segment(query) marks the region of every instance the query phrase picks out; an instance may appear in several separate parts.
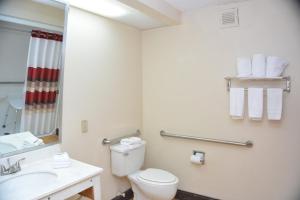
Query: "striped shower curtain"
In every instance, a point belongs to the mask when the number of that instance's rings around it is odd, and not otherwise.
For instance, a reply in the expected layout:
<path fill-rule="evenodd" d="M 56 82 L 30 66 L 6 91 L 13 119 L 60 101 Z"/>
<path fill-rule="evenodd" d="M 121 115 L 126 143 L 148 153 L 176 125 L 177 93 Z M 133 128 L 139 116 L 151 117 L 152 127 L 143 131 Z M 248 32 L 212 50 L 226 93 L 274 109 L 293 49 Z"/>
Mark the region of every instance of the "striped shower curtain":
<path fill-rule="evenodd" d="M 29 131 L 35 135 L 40 136 L 54 134 L 57 128 L 57 100 L 59 81 L 59 76 L 61 65 L 62 43 L 62 35 L 51 33 L 35 30 L 33 30 L 31 34 L 30 42 L 27 65 L 27 77 L 25 87 L 25 107 L 22 113 L 21 126 L 21 131 Z"/>

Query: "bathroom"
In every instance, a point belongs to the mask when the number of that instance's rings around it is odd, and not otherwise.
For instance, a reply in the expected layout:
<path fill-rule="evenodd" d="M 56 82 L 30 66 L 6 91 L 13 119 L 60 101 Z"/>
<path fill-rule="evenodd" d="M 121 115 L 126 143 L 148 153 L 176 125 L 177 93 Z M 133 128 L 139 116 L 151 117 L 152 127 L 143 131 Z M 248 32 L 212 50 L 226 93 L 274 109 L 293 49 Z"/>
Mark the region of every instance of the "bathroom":
<path fill-rule="evenodd" d="M 126 176 L 118 177 L 112 173 L 112 144 L 103 144 L 103 140 L 110 142 L 133 134 L 145 141 L 145 155 L 142 170 L 153 168 L 164 170 L 178 178 L 175 199 L 269 200 L 300 200 L 300 169 L 299 153 L 300 125 L 297 115 L 300 111 L 299 100 L 300 81 L 295 76 L 300 73 L 300 45 L 300 2 L 293 0 L 135 0 L 55 0 L 0 0 L 0 36 L 4 33 L 11 32 L 21 35 L 15 29 L 22 30 L 28 39 L 32 30 L 42 30 L 63 35 L 62 46 L 59 92 L 56 103 L 56 122 L 52 134 L 34 135 L 43 140 L 43 144 L 6 153 L 0 155 L 0 165 L 7 167 L 7 157 L 13 163 L 22 158 L 27 158 L 20 162 L 22 171 L 12 174 L 0 176 L 0 199 L 6 200 L 9 196 L 4 187 L 21 194 L 23 199 L 88 199 L 90 184 L 82 181 L 81 189 L 67 190 L 65 185 L 56 190 L 51 182 L 33 189 L 41 194 L 22 194 L 23 190 L 17 187 L 23 181 L 29 184 L 30 180 L 15 178 L 14 188 L 9 188 L 6 183 L 10 176 L 18 176 L 28 170 L 53 171 L 59 175 L 74 171 L 73 166 L 82 169 L 73 174 L 75 183 L 84 172 L 89 173 L 81 181 L 88 179 L 93 183 L 94 199 L 98 200 L 123 199 L 133 199 L 132 184 Z M 268 120 L 268 96 L 265 90 L 263 96 L 263 114 L 261 120 L 251 120 L 248 115 L 247 91 L 245 95 L 243 119 L 236 119 L 230 116 L 230 93 L 227 88 L 283 88 L 281 120 Z M 289 62 L 282 76 L 289 79 L 238 80 L 237 75 L 237 59 L 243 57 L 251 58 L 258 53 L 266 56 L 277 56 Z M 11 110 L 9 124 L 12 128 L 4 130 L 2 124 L 8 103 L 8 96 L 12 99 L 24 97 L 24 85 L 14 85 L 0 84 L 0 148 L 4 137 L 18 135 L 22 128 L 23 109 L 18 115 L 16 134 L 4 135 L 5 132 L 13 133 L 16 112 Z M 26 82 L 26 72 L 29 41 L 27 39 L 24 61 L 19 55 L 13 60 L 23 64 L 17 73 L 3 76 L 7 69 L 2 63 L 12 58 L 3 49 L 3 43 L 8 41 L 1 39 L 0 82 Z M 58 169 L 34 165 L 47 157 L 52 162 L 54 153 L 67 152 L 73 163 L 70 167 Z M 227 26 L 223 21 L 226 11 L 230 11 L 232 23 Z M 203 162 L 191 162 L 195 152 L 201 152 Z M 195 139 L 179 137 L 167 137 L 163 134 L 182 136 L 190 136 Z M 10 31 L 1 29 L 3 26 L 10 27 Z"/>

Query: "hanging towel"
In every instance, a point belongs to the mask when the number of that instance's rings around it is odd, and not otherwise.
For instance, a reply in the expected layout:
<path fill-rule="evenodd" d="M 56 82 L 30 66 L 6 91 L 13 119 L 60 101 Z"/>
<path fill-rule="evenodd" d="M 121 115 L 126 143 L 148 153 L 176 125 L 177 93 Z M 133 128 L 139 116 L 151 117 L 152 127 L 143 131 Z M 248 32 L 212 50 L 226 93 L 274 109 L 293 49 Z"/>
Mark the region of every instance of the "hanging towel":
<path fill-rule="evenodd" d="M 248 88 L 248 114 L 250 119 L 255 120 L 260 120 L 262 119 L 263 111 L 263 88 Z"/>
<path fill-rule="evenodd" d="M 250 77 L 252 74 L 251 63 L 251 59 L 248 57 L 240 57 L 238 58 L 237 59 L 237 76 L 240 77 Z"/>
<path fill-rule="evenodd" d="M 279 88 L 271 88 L 267 89 L 267 96 L 268 100 L 267 101 L 267 105 L 268 119 L 271 120 L 281 120 L 282 110 L 282 109 L 283 89 Z"/>
<path fill-rule="evenodd" d="M 253 54 L 252 63 L 252 76 L 255 77 L 265 77 L 266 75 L 266 59 L 265 55 L 261 54 L 255 54 L 254 56 Z"/>
<path fill-rule="evenodd" d="M 278 77 L 282 75 L 284 71 L 288 64 L 288 61 L 279 57 L 273 56 L 269 56 L 267 59 L 267 69 L 266 76 L 269 77 Z"/>
<path fill-rule="evenodd" d="M 234 119 L 243 119 L 244 113 L 244 88 L 230 88 L 230 116 Z"/>

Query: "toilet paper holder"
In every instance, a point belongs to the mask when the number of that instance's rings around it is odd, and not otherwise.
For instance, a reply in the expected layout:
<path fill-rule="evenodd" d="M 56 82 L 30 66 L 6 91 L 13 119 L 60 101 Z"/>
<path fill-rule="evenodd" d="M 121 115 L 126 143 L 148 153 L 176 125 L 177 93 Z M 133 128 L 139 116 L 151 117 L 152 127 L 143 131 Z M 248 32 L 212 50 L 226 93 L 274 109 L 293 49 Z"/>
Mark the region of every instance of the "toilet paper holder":
<path fill-rule="evenodd" d="M 200 160 L 200 164 L 204 165 L 205 163 L 205 152 L 196 150 L 193 150 L 193 155 L 197 156 L 195 155 L 200 154 L 202 154 L 202 159 Z"/>

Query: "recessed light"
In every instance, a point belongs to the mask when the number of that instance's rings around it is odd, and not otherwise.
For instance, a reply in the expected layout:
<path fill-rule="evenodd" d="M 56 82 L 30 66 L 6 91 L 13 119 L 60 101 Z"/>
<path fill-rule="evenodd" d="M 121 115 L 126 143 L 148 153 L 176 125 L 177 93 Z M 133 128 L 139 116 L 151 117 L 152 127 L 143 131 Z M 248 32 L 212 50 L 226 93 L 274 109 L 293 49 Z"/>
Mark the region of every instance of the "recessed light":
<path fill-rule="evenodd" d="M 128 14 L 128 11 L 123 7 L 117 1 L 113 0 L 69 0 L 70 4 L 71 5 L 96 14 L 101 15 L 108 17 L 119 17 Z"/>

